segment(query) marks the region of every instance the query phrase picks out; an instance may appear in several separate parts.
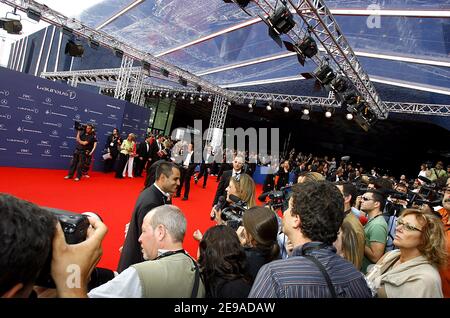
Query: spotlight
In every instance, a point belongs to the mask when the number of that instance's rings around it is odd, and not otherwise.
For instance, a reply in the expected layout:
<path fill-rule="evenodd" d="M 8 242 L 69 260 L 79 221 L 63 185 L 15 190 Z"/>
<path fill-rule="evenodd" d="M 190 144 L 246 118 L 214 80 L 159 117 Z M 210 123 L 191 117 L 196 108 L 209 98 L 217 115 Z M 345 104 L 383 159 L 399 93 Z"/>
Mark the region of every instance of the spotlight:
<path fill-rule="evenodd" d="M 322 64 L 321 66 L 317 68 L 314 72 L 315 77 L 323 84 L 321 85 L 326 85 L 330 83 L 335 77 L 335 73 L 334 75 L 332 68 L 328 65 L 326 64 Z"/>
<path fill-rule="evenodd" d="M 266 106 L 266 110 L 269 111 L 273 110 L 272 109 L 272 107 L 270 103 Z"/>
<path fill-rule="evenodd" d="M 329 110 L 328 109 L 325 113 L 325 117 L 328 118 L 330 118 L 332 116 L 332 112 Z"/>
<path fill-rule="evenodd" d="M 146 70 L 150 72 L 151 64 L 144 60 L 142 62 L 142 66 L 144 70 Z"/>
<path fill-rule="evenodd" d="M 84 53 L 84 47 L 80 44 L 76 44 L 74 41 L 70 40 L 69 40 L 66 45 L 65 50 L 65 54 L 68 54 L 69 56 L 78 57 L 82 57 Z"/>
<path fill-rule="evenodd" d="M 332 80 L 331 85 L 334 90 L 341 93 L 348 89 L 348 83 L 345 77 L 340 75 L 334 79 Z"/>
<path fill-rule="evenodd" d="M 253 108 L 253 104 L 254 103 L 250 102 L 249 101 L 248 108 L 252 109 Z"/>
<path fill-rule="evenodd" d="M 310 110 L 308 108 L 304 108 L 303 110 L 303 114 L 305 115 L 309 115 L 310 114 Z"/>
<path fill-rule="evenodd" d="M 20 21 L 18 20 L 11 19 L 5 18 L 0 18 L 0 26 L 10 34 L 20 34 L 20 33 L 22 29 L 22 25 Z"/>
<path fill-rule="evenodd" d="M 122 50 L 118 49 L 114 49 L 114 53 L 116 57 L 121 58 L 123 57 L 124 52 Z"/>
<path fill-rule="evenodd" d="M 351 113 L 347 113 L 346 115 L 346 119 L 348 120 L 352 120 L 353 119 L 353 115 Z"/>
<path fill-rule="evenodd" d="M 296 24 L 293 18 L 293 16 L 289 10 L 286 5 L 279 5 L 274 11 L 271 16 L 269 16 L 268 20 L 270 24 L 271 24 L 274 31 L 279 35 L 289 32 L 295 25 Z"/>
<path fill-rule="evenodd" d="M 167 97 L 165 98 L 169 98 L 170 94 L 169 96 L 169 92 L 167 92 L 165 96 Z"/>
<path fill-rule="evenodd" d="M 96 50 L 97 49 L 99 48 L 100 44 L 99 42 L 95 40 L 91 37 L 88 40 L 88 44 L 91 48 Z"/>
<path fill-rule="evenodd" d="M 167 70 L 168 69 L 162 68 L 161 67 L 160 72 L 163 76 L 168 77 L 169 75 L 169 71 Z"/>
<path fill-rule="evenodd" d="M 302 66 L 304 66 L 305 60 L 306 57 L 310 58 L 317 54 L 318 50 L 316 41 L 310 36 L 306 36 L 300 43 L 296 44 L 295 45 L 290 42 L 286 41 L 283 41 L 287 50 L 298 53 L 297 54 L 297 58 L 299 62 Z"/>
<path fill-rule="evenodd" d="M 160 97 L 163 97 L 163 93 L 162 90 L 159 94 Z"/>
<path fill-rule="evenodd" d="M 37 22 L 39 22 L 41 18 L 41 13 L 30 8 L 29 7 L 26 11 L 27 13 L 27 17 Z"/>
<path fill-rule="evenodd" d="M 227 101 L 227 105 L 230 106 L 231 106 L 232 102 L 231 104 L 231 101 Z"/>
<path fill-rule="evenodd" d="M 249 4 L 250 0 L 222 0 L 226 3 L 230 3 L 234 2 L 240 6 L 242 8 L 244 8 Z"/>
<path fill-rule="evenodd" d="M 212 102 L 212 100 L 211 96 L 208 96 L 208 97 L 207 101 L 210 102 Z"/>
<path fill-rule="evenodd" d="M 184 100 L 185 98 L 185 93 L 183 93 L 181 98 Z"/>
<path fill-rule="evenodd" d="M 202 95 L 200 95 L 198 99 L 200 101 L 202 101 Z"/>
<path fill-rule="evenodd" d="M 289 113 L 292 109 L 292 108 L 289 103 L 287 104 L 283 107 L 283 111 L 286 113 Z"/>
<path fill-rule="evenodd" d="M 179 77 L 179 83 L 183 86 L 187 86 L 187 80 L 181 77 Z"/>
<path fill-rule="evenodd" d="M 190 97 L 191 102 L 192 101 L 194 100 L 194 96 L 192 94 Z"/>

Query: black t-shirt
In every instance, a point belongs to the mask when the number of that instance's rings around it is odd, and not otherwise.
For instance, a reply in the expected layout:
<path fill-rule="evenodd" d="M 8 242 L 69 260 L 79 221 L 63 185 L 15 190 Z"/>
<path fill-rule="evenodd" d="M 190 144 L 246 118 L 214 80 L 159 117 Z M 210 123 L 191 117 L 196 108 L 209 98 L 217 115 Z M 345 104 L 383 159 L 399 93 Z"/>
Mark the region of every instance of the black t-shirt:
<path fill-rule="evenodd" d="M 94 133 L 88 134 L 85 133 L 87 132 L 82 132 L 80 135 L 80 140 L 83 141 L 88 141 L 88 144 L 84 145 L 82 145 L 79 143 L 77 143 L 77 147 L 75 147 L 79 150 L 91 151 L 93 148 L 95 142 L 98 142 Z"/>

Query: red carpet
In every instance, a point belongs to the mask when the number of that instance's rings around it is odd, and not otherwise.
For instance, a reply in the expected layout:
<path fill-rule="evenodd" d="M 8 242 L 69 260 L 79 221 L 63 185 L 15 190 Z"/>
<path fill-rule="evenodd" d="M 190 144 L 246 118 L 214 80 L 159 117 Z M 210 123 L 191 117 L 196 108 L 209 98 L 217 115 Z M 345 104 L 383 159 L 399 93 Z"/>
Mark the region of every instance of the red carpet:
<path fill-rule="evenodd" d="M 20 168 L 0 167 L 0 192 L 7 193 L 43 206 L 58 208 L 74 212 L 80 212 L 90 211 L 98 213 L 102 218 L 109 230 L 103 243 L 103 256 L 98 266 L 112 269 L 116 269 L 119 258 L 119 248 L 123 245 L 125 224 L 129 222 L 137 198 L 143 187 L 144 178 L 124 179 L 115 179 L 113 173 L 105 174 L 98 172 L 90 172 L 91 178 L 77 182 L 63 179 L 67 172 L 62 170 L 32 169 Z M 212 201 L 218 184 L 215 177 L 210 177 L 206 189 L 202 189 L 202 179 L 196 186 L 192 180 L 189 201 L 182 201 L 177 197 L 172 202 L 183 210 L 188 221 L 184 247 L 192 256 L 196 257 L 198 244 L 191 235 L 197 228 L 203 232 L 214 224 L 209 218 Z M 261 193 L 261 186 L 257 187 L 257 193 Z"/>

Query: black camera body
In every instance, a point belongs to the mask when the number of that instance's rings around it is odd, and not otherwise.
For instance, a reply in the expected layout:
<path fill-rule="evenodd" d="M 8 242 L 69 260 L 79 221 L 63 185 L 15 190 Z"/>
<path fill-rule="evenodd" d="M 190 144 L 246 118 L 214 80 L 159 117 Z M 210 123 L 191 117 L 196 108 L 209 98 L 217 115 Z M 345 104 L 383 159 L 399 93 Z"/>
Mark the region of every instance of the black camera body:
<path fill-rule="evenodd" d="M 88 229 L 90 224 L 88 219 L 86 215 L 80 214 L 75 213 L 63 210 L 52 208 L 43 208 L 49 211 L 57 218 L 61 225 L 62 229 L 64 233 L 65 239 L 68 244 L 77 244 L 86 240 L 87 234 Z M 52 253 L 50 253 L 49 257 L 41 272 L 41 273 L 36 281 L 36 285 L 48 288 L 56 288 L 55 284 L 51 276 L 51 267 Z"/>
<path fill-rule="evenodd" d="M 85 124 L 83 124 L 77 121 L 74 121 L 74 129 L 78 131 L 84 131 L 86 129 L 87 125 Z"/>
<path fill-rule="evenodd" d="M 52 208 L 45 208 L 53 213 L 60 223 L 65 236 L 66 242 L 69 244 L 77 244 L 85 240 L 87 236 L 87 231 L 90 224 L 88 219 L 86 215 L 80 214 Z"/>
<path fill-rule="evenodd" d="M 235 230 L 237 230 L 238 227 L 242 225 L 242 220 L 243 214 L 246 209 L 237 205 L 232 205 L 222 210 L 221 215 L 221 219 L 226 222 L 226 224 Z"/>

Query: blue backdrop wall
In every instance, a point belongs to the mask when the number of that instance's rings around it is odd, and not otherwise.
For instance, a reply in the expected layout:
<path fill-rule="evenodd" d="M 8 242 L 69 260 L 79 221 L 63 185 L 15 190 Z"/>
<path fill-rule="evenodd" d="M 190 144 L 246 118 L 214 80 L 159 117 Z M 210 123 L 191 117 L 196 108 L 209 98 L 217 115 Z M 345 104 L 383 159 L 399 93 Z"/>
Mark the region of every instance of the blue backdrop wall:
<path fill-rule="evenodd" d="M 142 140 L 146 132 L 150 115 L 150 110 L 121 100 L 117 100 L 110 97 L 96 94 L 59 83 L 0 67 L 0 166 L 31 167 L 38 168 L 65 169 L 69 167 L 70 162 L 75 145 L 76 132 L 73 128 L 75 121 L 94 124 L 98 141 L 98 145 L 94 157 L 94 168 L 99 170 L 102 166 L 102 151 L 106 143 L 106 138 L 116 126 L 125 137 L 128 133 L 134 133 L 138 136 L 138 140 Z"/>

